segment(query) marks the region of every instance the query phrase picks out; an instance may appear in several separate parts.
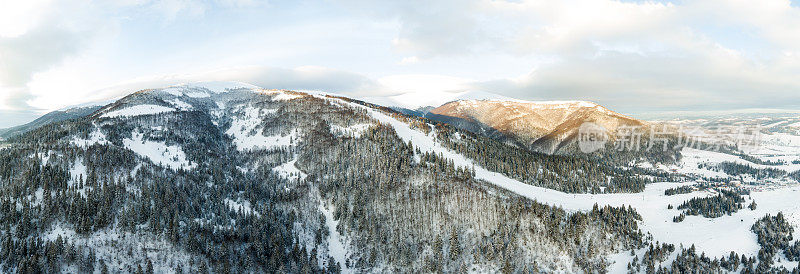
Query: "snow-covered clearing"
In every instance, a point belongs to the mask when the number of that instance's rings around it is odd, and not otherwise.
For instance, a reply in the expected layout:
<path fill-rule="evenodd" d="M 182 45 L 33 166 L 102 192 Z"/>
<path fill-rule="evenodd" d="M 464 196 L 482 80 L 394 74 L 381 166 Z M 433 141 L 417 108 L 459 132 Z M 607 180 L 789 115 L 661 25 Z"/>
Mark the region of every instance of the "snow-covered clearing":
<path fill-rule="evenodd" d="M 162 142 L 157 142 L 144 139 L 142 134 L 134 131 L 132 138 L 133 139 L 127 138 L 123 140 L 124 146 L 141 156 L 149 159 L 154 163 L 165 166 L 174 170 L 177 170 L 182 168 L 189 169 L 195 168 L 196 164 L 192 163 L 187 160 L 186 155 L 180 146 L 175 145 L 169 146 Z"/>
<path fill-rule="evenodd" d="M 122 109 L 109 112 L 102 115 L 101 117 L 105 118 L 128 117 L 143 115 L 150 115 L 168 112 L 175 111 L 175 109 L 173 108 L 157 105 L 145 104 L 127 107 Z"/>
<path fill-rule="evenodd" d="M 800 187 L 752 193 L 759 206 L 757 210 L 744 209 L 731 216 L 709 219 L 698 216 L 687 216 L 684 222 L 678 223 L 671 222 L 673 217 L 679 215 L 681 211 L 666 209 L 669 204 L 676 206 L 693 197 L 711 195 L 707 192 L 697 192 L 686 194 L 669 196 L 663 195 L 666 189 L 691 183 L 657 183 L 648 185 L 643 193 L 591 194 L 571 194 L 526 184 L 474 164 L 471 160 L 440 145 L 433 136 L 410 128 L 407 124 L 374 109 L 337 99 L 330 99 L 347 106 L 364 109 L 375 119 L 394 128 L 399 137 L 406 142 L 410 141 L 423 152 L 428 151 L 440 154 L 453 161 L 458 166 L 475 169 L 476 179 L 483 180 L 538 202 L 561 207 L 569 211 L 584 211 L 591 210 L 594 204 L 616 206 L 629 205 L 637 209 L 644 220 L 639 224 L 643 231 L 650 232 L 656 241 L 678 244 L 689 246 L 693 244 L 700 250 L 710 256 L 726 256 L 732 251 L 750 256 L 756 255 L 759 248 L 756 239 L 750 228 L 755 221 L 768 213 L 774 214 L 781 211 L 792 216 L 800 216 L 800 206 L 796 202 Z"/>
<path fill-rule="evenodd" d="M 95 144 L 99 144 L 104 145 L 109 143 L 104 133 L 97 129 L 89 134 L 88 139 L 84 139 L 75 137 L 69 142 L 72 144 L 82 148 L 86 148 L 91 146 Z"/>
<path fill-rule="evenodd" d="M 73 187 L 77 189 L 81 196 L 86 197 L 86 190 L 88 187 L 84 184 L 82 188 L 80 185 L 81 182 L 85 182 L 87 179 L 88 171 L 86 166 L 81 158 L 77 158 L 73 164 L 69 171 L 70 175 L 70 179 L 67 183 L 68 187 Z"/>
<path fill-rule="evenodd" d="M 167 102 L 171 104 L 178 109 L 184 111 L 192 110 L 193 109 L 192 105 L 181 100 L 177 98 L 173 98 L 175 99 L 167 100 Z"/>
<path fill-rule="evenodd" d="M 771 134 L 769 135 L 762 135 L 761 146 L 756 150 L 750 152 L 750 154 L 763 160 L 776 161 L 783 161 L 794 170 L 800 170 L 800 164 L 795 164 L 791 161 L 800 160 L 800 136 L 787 134 Z"/>
<path fill-rule="evenodd" d="M 724 162 L 731 162 L 743 165 L 747 165 L 759 169 L 773 168 L 783 170 L 789 172 L 800 170 L 800 164 L 772 165 L 765 165 L 753 163 L 734 155 L 724 153 L 702 150 L 691 148 L 683 148 L 681 151 L 682 158 L 678 171 L 682 173 L 689 173 L 703 175 L 721 175 L 712 177 L 728 177 L 724 173 L 711 171 L 703 169 L 698 169 L 697 166 L 702 163 L 714 165 Z"/>
<path fill-rule="evenodd" d="M 298 140 L 298 133 L 293 130 L 290 134 L 282 135 L 264 136 L 259 129 L 260 125 L 263 120 L 263 115 L 277 111 L 273 109 L 259 109 L 251 107 L 245 107 L 242 111 L 243 115 L 234 118 L 230 127 L 225 133 L 233 137 L 234 143 L 239 151 L 244 151 L 258 149 L 269 149 L 291 145 Z"/>
<path fill-rule="evenodd" d="M 334 219 L 333 212 L 327 208 L 324 204 L 320 204 L 319 208 L 325 217 L 325 226 L 329 229 L 328 248 L 329 255 L 341 266 L 342 273 L 354 273 L 355 271 L 346 265 L 346 259 L 348 255 L 348 244 L 346 240 L 336 229 L 338 221 Z"/>
<path fill-rule="evenodd" d="M 303 97 L 302 95 L 292 94 L 290 94 L 284 91 L 278 91 L 273 94 L 276 94 L 272 98 L 273 101 L 287 101 Z"/>
<path fill-rule="evenodd" d="M 352 136 L 358 139 L 372 124 L 360 124 L 352 125 L 347 127 L 343 127 L 338 125 L 334 125 L 330 125 L 331 133 L 337 136 Z"/>
<path fill-rule="evenodd" d="M 245 214 L 252 214 L 256 216 L 256 217 L 260 217 L 260 214 L 252 209 L 251 205 L 249 201 L 239 199 L 238 201 L 233 200 L 225 197 L 224 202 L 231 210 L 238 212 L 241 212 Z"/>
<path fill-rule="evenodd" d="M 68 182 L 68 187 L 71 187 L 76 184 L 82 180 L 86 180 L 87 172 L 87 168 L 85 164 L 83 163 L 83 159 L 77 158 L 73 164 L 73 165 L 69 171 L 71 179 Z"/>
<path fill-rule="evenodd" d="M 192 98 L 207 98 L 211 96 L 210 94 L 204 91 L 200 91 L 194 90 L 195 91 L 191 91 L 185 92 L 185 95 Z"/>
<path fill-rule="evenodd" d="M 307 175 L 302 171 L 298 169 L 295 165 L 298 159 L 294 159 L 290 161 L 274 168 L 273 169 L 278 175 L 284 178 L 291 180 L 304 180 Z"/>
<path fill-rule="evenodd" d="M 185 269 L 191 266 L 192 256 L 184 250 L 173 245 L 165 239 L 144 233 L 132 233 L 109 229 L 98 231 L 86 236 L 78 234 L 71 226 L 60 223 L 55 223 L 50 230 L 46 231 L 42 238 L 49 241 L 55 241 L 60 237 L 78 246 L 85 246 L 92 247 L 96 252 L 96 256 L 98 260 L 102 259 L 106 264 L 110 272 L 128 272 L 136 270 L 138 265 L 145 267 L 145 262 L 148 258 L 153 264 L 155 273 L 172 273 L 179 264 Z M 100 265 L 96 265 L 96 271 L 98 274 Z M 66 272 L 76 273 L 79 271 L 67 271 Z"/>

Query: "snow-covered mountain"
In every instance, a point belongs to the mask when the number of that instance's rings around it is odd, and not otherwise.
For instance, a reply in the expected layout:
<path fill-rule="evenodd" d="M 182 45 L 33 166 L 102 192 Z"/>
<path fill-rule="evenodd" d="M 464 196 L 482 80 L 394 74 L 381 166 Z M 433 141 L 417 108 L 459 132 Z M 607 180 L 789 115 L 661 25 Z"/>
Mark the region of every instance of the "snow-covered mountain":
<path fill-rule="evenodd" d="M 450 125 L 404 114 L 390 108 L 332 94 L 263 89 L 246 83 L 194 83 L 136 92 L 83 117 L 45 125 L 10 139 L 0 147 L 0 228 L 0 267 L 3 272 L 214 272 L 320 273 L 325 272 L 557 272 L 561 273 L 646 271 L 650 269 L 677 272 L 715 272 L 743 270 L 781 271 L 797 261 L 794 242 L 761 238 L 785 235 L 800 213 L 792 204 L 794 193 L 782 190 L 766 191 L 750 195 L 740 192 L 716 196 L 718 189 L 698 184 L 700 178 L 663 170 L 661 166 L 644 167 L 591 158 L 537 153 Z M 485 111 L 504 111 L 509 117 L 541 107 L 536 129 L 556 131 L 567 123 L 583 119 L 633 121 L 599 106 L 583 102 L 536 103 L 501 101 Z M 706 154 L 690 151 L 695 156 L 680 163 L 690 167 Z M 780 258 L 781 264 L 758 263 L 769 249 L 769 259 Z M 778 219 L 759 219 L 780 209 L 787 213 Z M 736 262 L 728 262 L 730 251 L 735 251 Z M 684 208 L 675 208 L 693 199 L 699 199 Z"/>
<path fill-rule="evenodd" d="M 477 132 L 489 132 L 489 136 L 503 136 L 512 138 L 533 149 L 547 153 L 553 153 L 563 147 L 574 139 L 578 129 L 584 122 L 590 122 L 602 126 L 612 135 L 621 126 L 643 126 L 644 122 L 619 114 L 595 103 L 583 101 L 533 101 L 511 100 L 459 100 L 447 103 L 432 110 L 425 117 L 453 124 L 465 129 Z"/>
<path fill-rule="evenodd" d="M 383 106 L 397 108 L 401 108 L 413 110 L 428 107 L 435 107 L 449 102 L 461 100 L 482 100 L 487 99 L 512 101 L 516 99 L 489 92 L 476 90 L 470 90 L 468 91 L 421 91 L 407 92 L 396 95 L 376 97 L 368 97 L 358 98 L 364 101 Z"/>
<path fill-rule="evenodd" d="M 90 104 L 88 105 L 76 106 L 50 112 L 28 123 L 10 128 L 0 129 L 0 140 L 9 138 L 13 136 L 21 134 L 48 124 L 54 123 L 86 116 L 101 108 L 103 104 Z"/>

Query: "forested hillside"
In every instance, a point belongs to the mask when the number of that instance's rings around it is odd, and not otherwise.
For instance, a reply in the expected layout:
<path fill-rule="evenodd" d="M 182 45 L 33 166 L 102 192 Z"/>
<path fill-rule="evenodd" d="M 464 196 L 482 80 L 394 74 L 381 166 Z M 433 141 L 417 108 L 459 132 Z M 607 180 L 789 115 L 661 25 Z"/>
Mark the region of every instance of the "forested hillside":
<path fill-rule="evenodd" d="M 10 139 L 8 147 L 0 151 L 0 179 L 1 265 L 4 271 L 191 272 L 313 272 L 349 270 L 488 271 L 582 270 L 601 269 L 607 265 L 605 255 L 643 245 L 643 237 L 636 224 L 637 214 L 633 209 L 608 207 L 577 214 L 534 202 L 474 179 L 472 172 L 434 154 L 420 152 L 398 138 L 393 129 L 377 122 L 362 110 L 344 105 L 340 100 L 284 91 L 187 87 L 140 91 L 103 108 L 90 117 L 51 124 Z"/>

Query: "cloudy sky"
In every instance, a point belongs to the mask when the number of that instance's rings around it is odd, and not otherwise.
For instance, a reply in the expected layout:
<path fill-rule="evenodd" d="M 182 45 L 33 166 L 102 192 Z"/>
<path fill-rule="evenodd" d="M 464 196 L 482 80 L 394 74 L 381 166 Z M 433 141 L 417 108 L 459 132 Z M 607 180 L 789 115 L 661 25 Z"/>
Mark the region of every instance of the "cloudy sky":
<path fill-rule="evenodd" d="M 105 100 L 141 89 L 195 81 L 232 80 L 247 82 L 268 88 L 317 89 L 358 97 L 378 97 L 412 92 L 416 94 L 471 91 L 484 91 L 527 100 L 592 100 L 617 111 L 634 115 L 667 111 L 694 111 L 756 109 L 800 109 L 800 2 L 784 0 L 608 1 L 604 0 L 548 1 L 527 0 L 507 1 L 464 0 L 458 1 L 346 1 L 166 0 L 159 1 L 141 0 L 101 1 L 79 0 L 0 0 L 0 128 L 28 122 L 43 112 L 92 101 Z"/>

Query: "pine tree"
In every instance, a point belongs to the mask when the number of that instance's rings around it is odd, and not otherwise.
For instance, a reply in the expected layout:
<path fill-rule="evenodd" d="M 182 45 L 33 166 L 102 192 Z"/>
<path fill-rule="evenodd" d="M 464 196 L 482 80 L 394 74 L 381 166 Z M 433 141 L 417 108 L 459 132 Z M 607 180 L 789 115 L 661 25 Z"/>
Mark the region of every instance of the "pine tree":
<path fill-rule="evenodd" d="M 146 265 L 146 274 L 153 274 L 154 272 L 153 264 L 152 263 L 150 259 L 148 257 Z"/>
<path fill-rule="evenodd" d="M 456 260 L 460 255 L 460 248 L 459 243 L 458 236 L 455 229 L 453 229 L 450 236 L 449 245 L 450 249 L 449 250 L 450 259 L 452 260 Z"/>
<path fill-rule="evenodd" d="M 100 264 L 100 270 L 101 274 L 109 274 L 107 266 L 104 260 L 102 259 L 101 258 L 99 262 Z"/>

